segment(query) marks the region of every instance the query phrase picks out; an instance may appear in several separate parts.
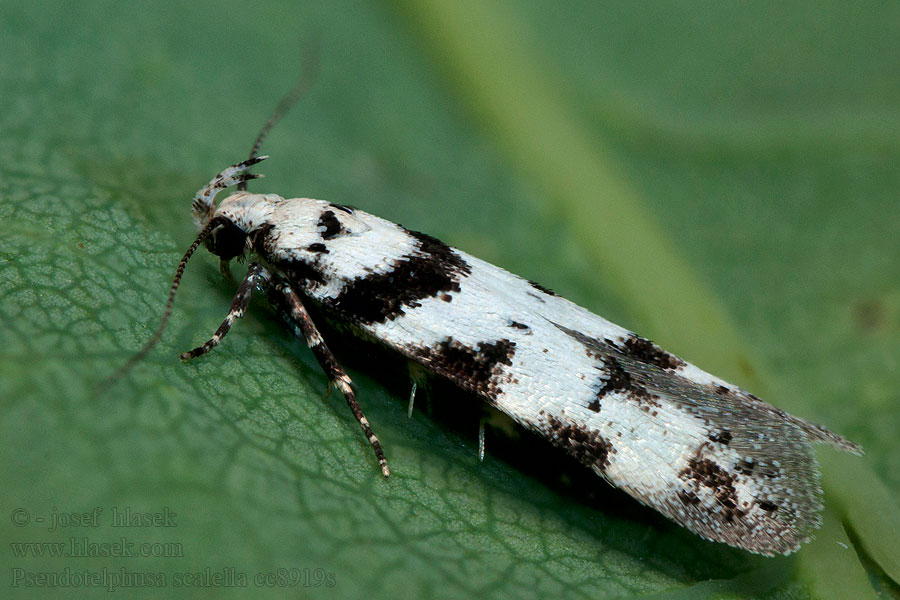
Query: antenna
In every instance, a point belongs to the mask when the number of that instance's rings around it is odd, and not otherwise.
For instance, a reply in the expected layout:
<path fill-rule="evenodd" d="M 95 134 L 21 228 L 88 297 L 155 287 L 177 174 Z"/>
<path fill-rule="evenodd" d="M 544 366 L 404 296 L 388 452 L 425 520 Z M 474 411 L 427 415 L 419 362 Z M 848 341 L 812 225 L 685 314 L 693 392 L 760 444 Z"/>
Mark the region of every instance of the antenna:
<path fill-rule="evenodd" d="M 294 85 L 280 101 L 275 110 L 261 129 L 252 147 L 248 160 L 255 159 L 258 155 L 262 143 L 272 128 L 306 93 L 318 77 L 320 43 L 317 38 L 309 42 L 304 49 L 303 53 L 306 57 L 301 74 Z M 237 190 L 246 191 L 246 180 L 237 185 Z"/>
<path fill-rule="evenodd" d="M 151 338 L 139 351 L 114 373 L 101 382 L 96 388 L 97 393 L 102 393 L 117 382 L 150 352 L 160 340 L 173 310 L 174 299 L 188 261 L 200 245 L 212 231 L 223 223 L 224 219 L 220 218 L 214 218 L 203 229 L 185 253 L 178 266 L 172 283 L 162 318 L 159 325 Z"/>

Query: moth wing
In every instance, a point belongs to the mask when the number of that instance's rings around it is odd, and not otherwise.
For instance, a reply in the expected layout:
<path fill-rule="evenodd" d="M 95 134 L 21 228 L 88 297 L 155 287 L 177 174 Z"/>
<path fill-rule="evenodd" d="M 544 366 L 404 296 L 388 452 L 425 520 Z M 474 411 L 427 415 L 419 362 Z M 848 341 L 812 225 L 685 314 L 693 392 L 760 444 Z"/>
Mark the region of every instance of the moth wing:
<path fill-rule="evenodd" d="M 722 542 L 765 555 L 790 553 L 798 548 L 820 524 L 822 501 L 818 466 L 809 440 L 824 441 L 850 451 L 859 451 L 859 447 L 821 427 L 792 416 L 735 387 L 696 381 L 684 375 L 699 370 L 638 337 L 645 344 L 639 353 L 620 340 L 595 339 L 561 328 L 584 345 L 593 360 L 602 384 L 596 392 L 596 412 L 583 420 L 572 414 L 566 420 L 557 415 L 538 421 L 538 429 L 579 458 L 593 458 L 585 462 L 611 483 L 706 539 Z M 596 447 L 600 438 L 606 443 L 603 463 L 595 460 L 599 453 L 585 453 L 585 445 Z"/>

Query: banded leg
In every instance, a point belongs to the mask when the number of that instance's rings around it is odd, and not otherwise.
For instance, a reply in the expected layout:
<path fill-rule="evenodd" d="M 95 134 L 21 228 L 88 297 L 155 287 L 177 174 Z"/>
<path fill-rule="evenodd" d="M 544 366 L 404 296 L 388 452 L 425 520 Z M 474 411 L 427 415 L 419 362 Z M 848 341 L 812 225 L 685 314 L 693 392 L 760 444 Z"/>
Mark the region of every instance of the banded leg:
<path fill-rule="evenodd" d="M 229 312 L 213 336 L 202 345 L 180 355 L 181 359 L 192 359 L 207 353 L 217 346 L 228 332 L 236 319 L 244 315 L 253 291 L 257 284 L 269 281 L 270 277 L 265 268 L 258 263 L 250 263 L 246 275 L 240 284 L 231 304 Z"/>
<path fill-rule="evenodd" d="M 343 394 L 354 416 L 358 422 L 374 451 L 384 476 L 389 478 L 390 472 L 381 444 L 374 433 L 357 400 L 351 385 L 351 379 L 337 362 L 334 356 L 328 348 L 297 294 L 285 282 L 277 282 L 274 289 L 284 297 L 293 322 L 298 326 L 313 354 L 333 385 L 337 387 Z"/>

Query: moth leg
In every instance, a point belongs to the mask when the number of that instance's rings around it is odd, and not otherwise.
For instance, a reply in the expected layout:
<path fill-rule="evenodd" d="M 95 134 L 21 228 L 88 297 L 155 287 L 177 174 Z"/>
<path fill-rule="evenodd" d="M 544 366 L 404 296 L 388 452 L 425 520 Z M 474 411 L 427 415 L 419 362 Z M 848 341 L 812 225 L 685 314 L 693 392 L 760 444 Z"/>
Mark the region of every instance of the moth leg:
<path fill-rule="evenodd" d="M 258 263 L 250 263 L 246 275 L 240 284 L 231 304 L 230 310 L 217 330 L 211 338 L 202 345 L 180 355 L 181 359 L 192 359 L 207 353 L 219 344 L 230 329 L 236 319 L 243 316 L 247 307 L 254 288 L 260 283 L 269 281 L 270 277 L 265 268 Z"/>
<path fill-rule="evenodd" d="M 413 411 L 415 396 L 417 388 L 417 382 L 413 381 L 409 397 L 408 406 L 408 418 L 411 418 Z"/>
<path fill-rule="evenodd" d="M 479 419 L 478 453 L 479 460 L 481 463 L 484 459 L 485 453 L 485 427 L 486 419 L 483 417 Z"/>
<path fill-rule="evenodd" d="M 351 379 L 337 362 L 334 356 L 324 341 L 298 296 L 290 286 L 283 282 L 277 282 L 275 288 L 285 299 L 293 321 L 299 328 L 313 354 L 333 385 L 342 392 L 354 416 L 358 422 L 374 451 L 384 476 L 389 477 L 390 471 L 381 445 L 377 437 L 374 433 L 357 400 L 351 385 Z"/>
<path fill-rule="evenodd" d="M 227 281 L 231 283 L 235 282 L 234 276 L 230 268 L 230 260 L 226 260 L 222 259 L 224 260 L 220 260 L 219 267 L 220 273 L 224 276 Z"/>
<path fill-rule="evenodd" d="M 408 419 L 412 416 L 417 391 L 421 388 L 427 391 L 428 387 L 428 372 L 419 363 L 412 361 L 407 361 L 407 368 L 411 384 L 411 389 L 408 402 Z"/>

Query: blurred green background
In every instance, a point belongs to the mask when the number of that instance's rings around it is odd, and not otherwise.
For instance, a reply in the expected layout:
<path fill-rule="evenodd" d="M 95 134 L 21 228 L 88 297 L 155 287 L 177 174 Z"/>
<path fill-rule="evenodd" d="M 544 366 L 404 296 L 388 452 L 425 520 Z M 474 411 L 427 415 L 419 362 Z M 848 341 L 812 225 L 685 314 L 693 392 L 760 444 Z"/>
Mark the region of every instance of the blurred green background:
<path fill-rule="evenodd" d="M 900 204 L 900 5 L 890 4 L 675 3 L 358 1 L 316 2 L 0 3 L 0 430 L 4 597 L 111 596 L 104 586 L 75 583 L 84 571 L 153 582 L 165 588 L 119 585 L 114 594 L 138 597 L 661 597 L 899 597 L 900 391 Z M 103 397 L 90 390 L 148 338 L 157 324 L 174 267 L 195 233 L 188 214 L 191 195 L 223 167 L 245 157 L 260 126 L 299 73 L 308 40 L 319 39 L 320 75 L 313 89 L 266 140 L 265 179 L 250 189 L 344 202 L 429 234 L 546 286 L 786 408 L 864 444 L 867 456 L 856 460 L 822 449 L 828 512 L 817 540 L 789 559 L 766 559 L 701 540 L 628 501 L 595 503 L 494 456 L 478 464 L 474 437 L 446 428 L 420 408 L 407 420 L 405 397 L 373 380 L 358 356 L 351 371 L 364 407 L 386 448 L 394 476 L 384 481 L 341 398 L 322 400 L 326 382 L 309 352 L 257 301 L 219 350 L 187 365 L 176 355 L 209 337 L 226 312 L 233 290 L 205 252 L 190 265 L 166 338 L 140 366 Z M 175 557 L 40 557 L 21 543 L 112 543 L 123 539 Z M 174 512 L 173 527 L 111 527 L 112 511 Z M 52 527 L 53 520 L 102 508 L 96 527 Z M 217 587 L 211 575 L 245 574 L 248 587 Z M 66 573 L 69 582 L 42 588 L 40 573 Z M 261 588 L 255 576 L 274 574 Z"/>

